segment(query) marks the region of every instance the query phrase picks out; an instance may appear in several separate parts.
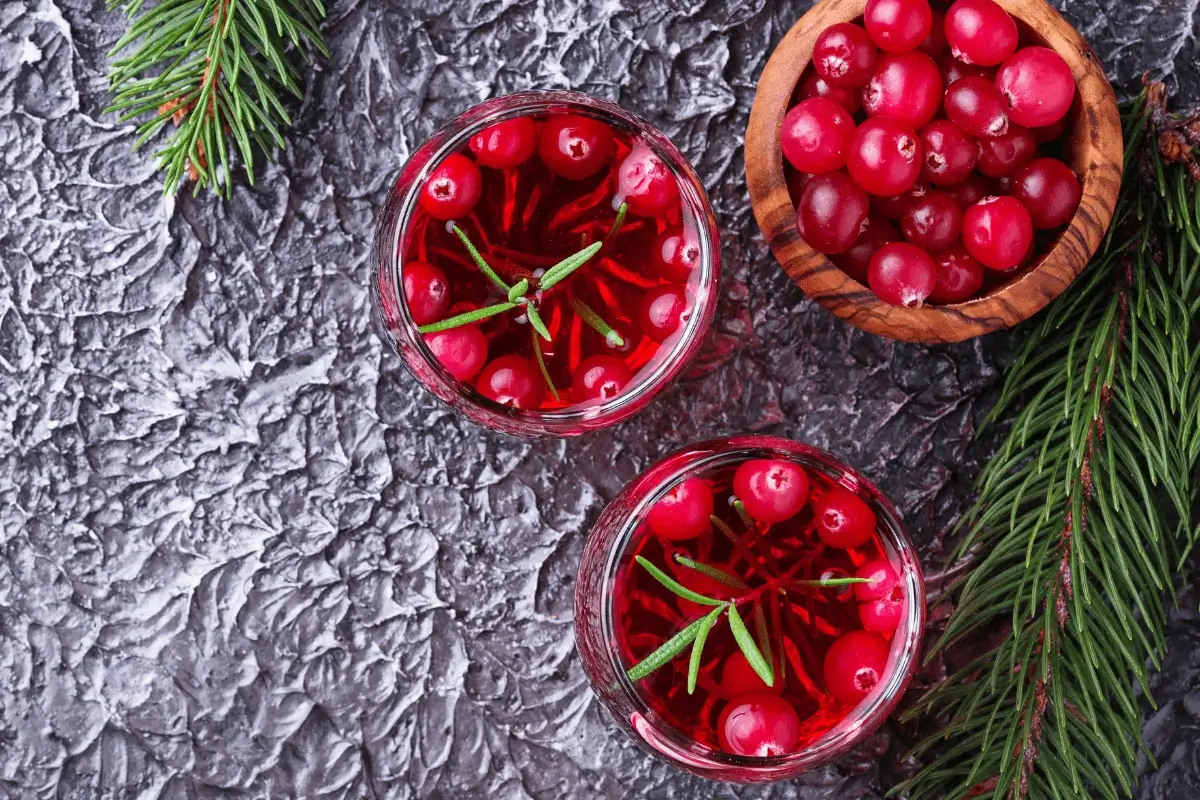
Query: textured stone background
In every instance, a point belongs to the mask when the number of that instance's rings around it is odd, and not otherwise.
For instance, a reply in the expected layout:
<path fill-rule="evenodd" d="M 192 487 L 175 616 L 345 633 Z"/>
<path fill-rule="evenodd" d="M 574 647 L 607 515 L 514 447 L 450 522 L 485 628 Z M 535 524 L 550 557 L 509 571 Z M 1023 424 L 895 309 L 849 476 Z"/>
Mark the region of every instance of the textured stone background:
<path fill-rule="evenodd" d="M 835 451 L 877 479 L 903 510 L 930 566 L 940 563 L 939 535 L 969 499 L 969 487 L 988 446 L 969 444 L 1004 367 L 1008 336 L 938 349 L 895 344 L 855 332 L 804 300 L 767 255 L 748 212 L 740 140 L 765 54 L 809 3 L 696 0 L 334 2 L 326 29 L 333 58 L 316 66 L 281 163 L 225 204 L 211 197 L 165 201 L 146 154 L 129 154 L 133 131 L 106 114 L 105 54 L 124 26 L 99 0 L 0 0 L 0 795 L 20 798 L 395 797 L 878 797 L 893 769 L 886 735 L 866 755 L 773 790 L 732 789 L 687 778 L 651 761 L 608 727 L 572 653 L 571 580 L 586 528 L 621 484 L 664 453 L 697 438 L 750 429 L 793 436 Z M 651 118 L 697 163 L 725 227 L 726 299 L 703 369 L 611 436 L 536 445 L 489 434 L 456 420 L 418 387 L 369 329 L 367 278 L 372 215 L 404 157 L 434 127 L 480 98 L 530 87 L 569 87 L 609 97 Z M 1125 91 L 1144 67 L 1180 82 L 1186 100 L 1197 102 L 1197 0 L 1064 0 L 1064 11 L 1084 30 Z M 1144 780 L 1140 798 L 1192 798 L 1200 794 L 1200 617 L 1186 612 L 1174 620 L 1172 658 L 1156 682 L 1163 708 L 1147 722 L 1159 770 Z"/>

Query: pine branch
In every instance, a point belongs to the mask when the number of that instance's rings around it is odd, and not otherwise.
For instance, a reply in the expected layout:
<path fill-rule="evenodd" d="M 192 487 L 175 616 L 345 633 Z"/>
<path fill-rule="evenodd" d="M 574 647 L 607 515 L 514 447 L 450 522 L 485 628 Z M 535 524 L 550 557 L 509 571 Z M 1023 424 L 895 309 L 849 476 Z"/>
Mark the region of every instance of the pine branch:
<path fill-rule="evenodd" d="M 1100 253 L 1073 285 L 1049 307 L 1010 368 L 992 420 L 1018 413 L 1004 445 L 984 469 L 960 554 L 971 549 L 985 554 L 955 592 L 956 607 L 933 654 L 1004 628 L 1000 642 L 925 695 L 908 715 L 937 715 L 945 727 L 914 750 L 933 761 L 896 792 L 911 798 L 1112 798 L 1131 794 L 1141 742 L 1141 715 L 1134 683 L 1149 697 L 1146 662 L 1156 664 L 1165 649 L 1165 594 L 1173 591 L 1173 575 L 1197 535 L 1192 520 L 1200 458 L 1200 377 L 1197 372 L 1200 301 L 1200 195 L 1189 173 L 1195 141 L 1173 154 L 1160 148 L 1159 133 L 1186 126 L 1164 114 L 1160 88 L 1152 87 L 1125 111 L 1127 172 L 1114 223 Z"/>
<path fill-rule="evenodd" d="M 307 61 L 310 47 L 327 54 L 318 28 L 326 13 L 321 0 L 160 0 L 148 8 L 143 0 L 109 0 L 109 8 L 123 10 L 131 20 L 130 28 L 110 52 L 110 87 L 114 96 L 109 111 L 119 113 L 122 121 L 141 118 L 135 149 L 158 134 L 172 120 L 175 126 L 156 155 L 160 167 L 166 171 L 164 194 L 173 194 L 186 174 L 195 182 L 195 192 L 206 186 L 228 196 L 231 160 L 235 149 L 253 184 L 255 150 L 261 150 L 271 161 L 275 148 L 286 146 L 279 129 L 292 123 L 283 103 L 286 96 L 302 97 L 302 76 L 294 57 L 300 55 Z"/>

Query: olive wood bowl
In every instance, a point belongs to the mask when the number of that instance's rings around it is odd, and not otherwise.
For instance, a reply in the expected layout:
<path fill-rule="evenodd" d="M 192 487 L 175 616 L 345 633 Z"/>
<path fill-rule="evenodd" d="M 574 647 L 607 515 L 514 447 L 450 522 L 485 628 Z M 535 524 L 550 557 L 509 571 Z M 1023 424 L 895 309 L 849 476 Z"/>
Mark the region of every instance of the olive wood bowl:
<path fill-rule="evenodd" d="M 751 203 L 760 228 L 778 262 L 807 295 L 860 329 L 894 339 L 918 342 L 955 342 L 1012 326 L 1035 314 L 1061 293 L 1084 268 L 1098 248 L 1112 218 L 1121 181 L 1123 162 L 1123 135 L 1116 97 L 1095 54 L 1077 31 L 1044 0 L 995 0 L 1019 22 L 1023 45 L 1032 41 L 1055 49 L 1071 67 L 1078 89 L 1064 136 L 1065 159 L 1081 179 L 1082 199 L 1076 215 L 1049 251 L 976 299 L 955 305 L 908 308 L 887 304 L 804 242 L 797 231 L 795 204 L 789 193 L 781 148 L 781 125 L 803 73 L 809 65 L 816 37 L 832 24 L 861 18 L 868 0 L 824 0 L 811 9 L 789 31 L 772 54 L 760 77 L 745 139 L 746 172 Z"/>

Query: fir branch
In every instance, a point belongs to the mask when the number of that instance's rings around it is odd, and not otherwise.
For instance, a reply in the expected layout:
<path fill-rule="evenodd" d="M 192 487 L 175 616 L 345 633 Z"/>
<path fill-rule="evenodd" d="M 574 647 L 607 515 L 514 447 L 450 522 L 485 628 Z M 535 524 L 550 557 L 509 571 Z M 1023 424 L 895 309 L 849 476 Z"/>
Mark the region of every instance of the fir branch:
<path fill-rule="evenodd" d="M 1048 309 L 1012 364 L 992 420 L 1020 409 L 1005 443 L 980 475 L 978 501 L 966 519 L 967 533 L 960 550 L 985 553 L 955 593 L 956 607 L 933 654 L 1006 625 L 1012 628 L 997 645 L 932 689 L 908 715 L 935 714 L 946 723 L 940 734 L 919 744 L 915 753 L 934 759 L 896 792 L 910 798 L 1117 798 L 1131 793 L 1141 741 L 1141 717 L 1134 681 L 1149 696 L 1146 662 L 1156 663 L 1165 649 L 1164 593 L 1172 590 L 1172 572 L 1197 536 L 1190 512 L 1196 500 L 1200 382 L 1195 376 L 1200 288 L 1200 206 L 1186 156 L 1160 151 L 1158 133 L 1175 122 L 1161 109 L 1161 94 L 1153 87 L 1123 113 L 1128 151 L 1125 183 L 1109 236 L 1092 264 Z"/>
<path fill-rule="evenodd" d="M 120 113 L 122 121 L 140 118 L 135 149 L 157 134 L 172 120 L 175 126 L 156 155 L 160 167 L 166 171 L 164 194 L 173 195 L 186 174 L 195 182 L 195 193 L 206 186 L 228 196 L 230 189 L 230 167 L 235 149 L 240 157 L 250 183 L 254 183 L 254 151 L 261 150 L 270 160 L 275 149 L 285 147 L 280 128 L 292 123 L 282 101 L 286 95 L 302 97 L 302 75 L 296 63 L 297 54 L 307 61 L 311 48 L 327 54 L 318 28 L 326 13 L 321 0 L 161 0 L 149 6 L 142 0 L 109 0 L 109 9 L 120 9 L 130 18 L 130 28 L 108 54 L 114 59 L 108 72 L 113 101 L 108 111 Z"/>

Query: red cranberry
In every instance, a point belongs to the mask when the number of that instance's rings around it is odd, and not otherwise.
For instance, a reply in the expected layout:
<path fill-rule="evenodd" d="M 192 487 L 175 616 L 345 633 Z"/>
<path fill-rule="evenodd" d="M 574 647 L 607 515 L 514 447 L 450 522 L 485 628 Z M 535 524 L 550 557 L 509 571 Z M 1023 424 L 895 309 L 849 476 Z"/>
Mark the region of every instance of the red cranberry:
<path fill-rule="evenodd" d="M 667 229 L 657 236 L 651 248 L 650 262 L 660 276 L 671 282 L 685 284 L 689 281 L 695 269 L 699 266 L 702 252 L 698 236 L 694 230 L 675 227 Z"/>
<path fill-rule="evenodd" d="M 964 211 L 992 193 L 992 187 L 988 180 L 977 174 L 973 174 L 960 183 L 944 188 L 959 204 Z"/>
<path fill-rule="evenodd" d="M 933 22 L 932 12 L 928 0 L 868 0 L 864 14 L 864 24 L 869 34 L 883 51 L 894 53 L 908 52 L 915 49 L 929 36 Z"/>
<path fill-rule="evenodd" d="M 993 83 L 985 78 L 967 77 L 954 82 L 945 93 L 945 109 L 948 118 L 963 131 L 978 138 L 985 138 L 1003 135 L 1008 129 L 1009 123 L 1002 101 Z"/>
<path fill-rule="evenodd" d="M 1032 128 L 1049 126 L 1061 120 L 1070 108 L 1075 94 L 1075 81 L 1070 68 L 1062 57 L 1052 49 L 1044 47 L 1026 47 L 1007 59 L 997 73 L 996 86 L 1006 104 L 1008 115 L 1015 122 Z"/>
<path fill-rule="evenodd" d="M 869 542 L 876 529 L 876 515 L 867 503 L 855 493 L 836 485 L 814 502 L 814 518 L 819 538 L 828 546 L 843 549 L 859 547 Z"/>
<path fill-rule="evenodd" d="M 869 209 L 869 200 L 865 192 L 844 173 L 835 172 L 814 176 L 806 185 L 797 210 L 797 225 L 800 235 L 811 247 L 825 254 L 834 254 L 843 252 L 851 247 L 857 239 Z"/>
<path fill-rule="evenodd" d="M 1066 131 L 1067 123 L 1066 116 L 1057 122 L 1047 126 L 1033 128 L 1032 131 L 1038 142 L 1044 144 L 1054 142 L 1060 139 Z"/>
<path fill-rule="evenodd" d="M 835 87 L 817 75 L 813 72 L 809 72 L 800 84 L 800 99 L 823 98 L 836 102 L 851 114 L 857 113 L 861 108 L 861 93 L 857 88 Z"/>
<path fill-rule="evenodd" d="M 787 181 L 790 196 L 797 207 L 807 185 L 814 176 L 808 173 L 800 172 L 789 167 Z"/>
<path fill-rule="evenodd" d="M 906 240 L 928 250 L 938 250 L 949 246 L 959 240 L 962 221 L 962 211 L 952 196 L 943 191 L 930 191 L 920 198 L 916 198 L 908 204 L 900 221 L 900 226 Z"/>
<path fill-rule="evenodd" d="M 909 204 L 915 200 L 922 197 L 932 189 L 929 184 L 918 181 L 910 189 L 897 195 L 882 197 L 878 196 L 872 198 L 872 206 L 888 218 L 897 222 L 902 218 Z"/>
<path fill-rule="evenodd" d="M 734 494 L 741 500 L 747 512 L 757 521 L 771 524 L 781 522 L 792 517 L 800 511 L 807 501 L 809 493 L 809 479 L 803 468 L 789 461 L 777 459 L 754 459 L 742 463 L 735 472 L 733 483 Z"/>
<path fill-rule="evenodd" d="M 476 325 L 468 325 L 437 333 L 427 334 L 423 337 L 426 345 L 440 363 L 460 382 L 466 382 L 478 374 L 486 362 L 488 353 L 488 340 Z"/>
<path fill-rule="evenodd" d="M 939 67 L 943 80 L 944 86 L 948 87 L 961 78 L 970 77 L 983 77 L 994 81 L 995 73 L 995 68 L 969 64 L 965 64 L 947 53 L 942 55 L 938 61 Z"/>
<path fill-rule="evenodd" d="M 930 32 L 918 47 L 918 49 L 936 59 L 946 51 L 948 45 L 946 40 L 944 23 L 945 15 L 942 10 L 936 8 L 932 10 L 932 23 Z"/>
<path fill-rule="evenodd" d="M 903 592 L 896 571 L 888 561 L 881 559 L 876 559 L 862 565 L 856 572 L 855 577 L 868 580 L 869 583 L 854 585 L 855 595 L 860 602 L 883 599 L 903 600 Z"/>
<path fill-rule="evenodd" d="M 893 602 L 889 600 L 878 600 L 860 604 L 858 608 L 860 622 L 865 630 L 882 634 L 893 633 L 899 626 L 905 611 L 905 604 L 901 602 Z"/>
<path fill-rule="evenodd" d="M 700 478 L 688 478 L 671 488 L 651 508 L 647 516 L 647 522 L 651 530 L 661 538 L 677 541 L 695 538 L 709 531 L 711 527 L 710 519 L 714 511 L 714 495 L 707 481 Z"/>
<path fill-rule="evenodd" d="M 482 191 L 482 177 L 477 165 L 463 154 L 454 153 L 447 156 L 432 172 L 422 188 L 419 197 L 420 207 L 433 218 L 444 221 L 460 219 L 469 214 L 480 198 Z"/>
<path fill-rule="evenodd" d="M 869 80 L 878 52 L 870 37 L 864 29 L 852 23 L 837 23 L 825 29 L 818 37 L 815 43 L 812 58 L 813 67 L 817 75 L 833 86 L 846 87 L 861 86 Z"/>
<path fill-rule="evenodd" d="M 582 180 L 595 174 L 605 165 L 613 152 L 614 138 L 612 129 L 604 122 L 579 115 L 565 114 L 551 116 L 543 123 L 538 142 L 538 151 L 542 160 L 552 172 L 570 180 Z"/>
<path fill-rule="evenodd" d="M 933 290 L 936 280 L 935 265 L 927 252 L 916 245 L 898 242 L 885 245 L 872 257 L 868 274 L 868 284 L 880 299 L 890 304 L 918 309 Z"/>
<path fill-rule="evenodd" d="M 538 367 L 532 359 L 519 355 L 511 354 L 498 357 L 485 367 L 476 382 L 476 388 L 484 396 L 496 403 L 520 410 L 531 410 L 539 407 L 545 395 L 545 384 Z"/>
<path fill-rule="evenodd" d="M 823 670 L 826 687 L 830 695 L 839 702 L 848 705 L 856 705 L 869 695 L 882 680 L 885 672 L 890 649 L 889 645 L 879 634 L 858 630 L 849 632 L 836 639 L 826 653 Z"/>
<path fill-rule="evenodd" d="M 854 245 L 843 253 L 833 255 L 829 258 L 836 266 L 859 283 L 866 285 L 870 259 L 884 244 L 900 240 L 900 233 L 880 211 L 869 212 L 860 234 Z"/>
<path fill-rule="evenodd" d="M 649 290 L 643 297 L 639 309 L 639 324 L 645 334 L 655 341 L 662 343 L 679 329 L 687 309 L 687 298 L 682 288 L 675 286 L 665 286 Z"/>
<path fill-rule="evenodd" d="M 762 679 L 749 663 L 741 651 L 737 650 L 727 658 L 721 673 L 720 687 L 723 693 L 731 697 L 759 692 L 781 694 L 784 686 L 783 681 L 776 680 L 773 687 L 768 687 Z"/>
<path fill-rule="evenodd" d="M 999 64 L 1014 53 L 1019 43 L 1019 33 L 1016 23 L 1008 13 L 992 0 L 957 0 L 946 13 L 945 28 L 946 38 L 955 57 L 966 63 L 984 65 L 994 65 Z"/>
<path fill-rule="evenodd" d="M 857 130 L 848 161 L 850 175 L 858 185 L 871 194 L 881 196 L 897 195 L 911 188 L 918 178 L 923 160 L 921 145 L 912 128 L 896 120 L 884 117 L 874 117 L 865 121 Z"/>
<path fill-rule="evenodd" d="M 404 263 L 402 270 L 403 285 L 408 307 L 414 322 L 419 326 L 426 325 L 443 319 L 451 302 L 450 288 L 445 275 L 439 268 L 424 262 L 414 261 Z"/>
<path fill-rule="evenodd" d="M 786 755 L 794 751 L 799 743 L 801 726 L 799 718 L 794 708 L 784 699 L 772 693 L 756 693 L 735 698 L 729 702 L 718 721 L 718 738 L 721 749 L 730 754 L 751 757 L 766 757 Z"/>
<path fill-rule="evenodd" d="M 788 111 L 784 119 L 781 131 L 781 146 L 783 154 L 791 165 L 802 172 L 818 174 L 834 171 L 843 167 L 854 135 L 855 124 L 849 112 L 831 100 L 820 98 L 813 98 L 801 102 Z"/>
<path fill-rule="evenodd" d="M 535 123 L 528 117 L 519 117 L 497 123 L 486 128 L 471 138 L 469 146 L 479 162 L 484 166 L 496 169 L 505 169 L 517 166 L 528 160 L 537 149 L 537 132 Z"/>
<path fill-rule="evenodd" d="M 987 177 L 998 178 L 1010 177 L 1033 158 L 1037 148 L 1036 140 L 1030 130 L 1020 125 L 1010 124 L 1007 132 L 1000 136 L 980 140 L 980 155 L 977 167 L 978 171 Z"/>
<path fill-rule="evenodd" d="M 1041 158 L 1032 161 L 1016 175 L 1013 184 L 1013 196 L 1025 206 L 1036 229 L 1052 229 L 1069 223 L 1080 203 L 1082 191 L 1079 181 L 1068 165 L 1056 159 Z"/>
<path fill-rule="evenodd" d="M 932 303 L 941 305 L 961 303 L 974 298 L 982 286 L 984 279 L 984 268 L 976 259 L 971 256 L 963 245 L 957 244 L 932 255 L 937 271 L 935 286 L 928 299 Z"/>
<path fill-rule="evenodd" d="M 922 129 L 919 134 L 924 152 L 921 176 L 923 180 L 939 185 L 952 185 L 965 181 L 971 174 L 979 157 L 979 142 L 974 138 L 969 136 L 948 120 L 934 120 Z"/>
<path fill-rule="evenodd" d="M 1033 224 L 1030 214 L 1016 198 L 991 196 L 985 199 L 965 211 L 963 225 L 963 241 L 970 254 L 987 267 L 997 270 L 1008 270 L 1020 265 L 1029 249 L 1033 238 Z"/>
<path fill-rule="evenodd" d="M 610 355 L 598 354 L 585 359 L 576 370 L 574 384 L 575 391 L 579 396 L 588 400 L 608 401 L 620 394 L 633 379 L 633 373 L 623 360 Z"/>
<path fill-rule="evenodd" d="M 617 196 L 627 204 L 629 212 L 641 217 L 654 218 L 666 216 L 679 206 L 679 193 L 677 179 L 662 158 L 645 145 L 640 143 L 634 145 L 631 151 L 621 164 L 618 171 Z"/>
<path fill-rule="evenodd" d="M 869 116 L 890 117 L 918 129 L 930 122 L 936 115 L 942 99 L 942 84 L 940 72 L 932 58 L 923 52 L 916 51 L 899 54 L 884 54 L 878 60 L 869 82 L 863 90 L 863 107 Z"/>

